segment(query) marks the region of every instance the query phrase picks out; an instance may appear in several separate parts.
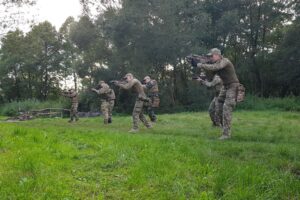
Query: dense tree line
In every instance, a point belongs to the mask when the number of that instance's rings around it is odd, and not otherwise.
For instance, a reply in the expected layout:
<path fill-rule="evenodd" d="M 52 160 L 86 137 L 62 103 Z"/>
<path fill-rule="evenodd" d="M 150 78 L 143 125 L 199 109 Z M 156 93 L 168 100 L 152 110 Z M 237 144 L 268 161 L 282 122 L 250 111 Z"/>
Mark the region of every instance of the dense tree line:
<path fill-rule="evenodd" d="M 245 84 L 248 93 L 265 97 L 295 95 L 300 95 L 300 40 L 298 36 L 300 32 L 299 2 L 290 0 L 198 0 L 194 1 L 186 0 L 147 0 L 143 1 L 135 0 L 109 1 L 102 3 L 96 16 L 90 14 L 90 6 L 98 3 L 91 0 L 87 1 L 82 0 L 83 14 L 78 21 L 69 17 L 58 31 L 48 22 L 41 23 L 33 27 L 31 31 L 26 34 L 19 30 L 9 33 L 2 38 L 0 59 L 1 89 L 1 102 L 34 98 L 44 100 L 57 98 L 65 79 L 72 77 L 74 82 L 73 87 L 81 90 L 81 106 L 87 110 L 94 101 L 94 95 L 89 92 L 89 88 L 95 85 L 98 80 L 118 79 L 127 72 L 133 72 L 139 79 L 148 74 L 158 80 L 160 84 L 163 107 L 182 106 L 191 107 L 207 103 L 209 99 L 210 92 L 191 81 L 191 68 L 184 60 L 186 55 L 192 53 L 203 54 L 213 47 L 220 48 L 226 57 L 232 60 L 235 65 L 241 82 Z M 119 92 L 119 109 L 125 109 L 128 102 L 125 97 L 129 94 Z"/>

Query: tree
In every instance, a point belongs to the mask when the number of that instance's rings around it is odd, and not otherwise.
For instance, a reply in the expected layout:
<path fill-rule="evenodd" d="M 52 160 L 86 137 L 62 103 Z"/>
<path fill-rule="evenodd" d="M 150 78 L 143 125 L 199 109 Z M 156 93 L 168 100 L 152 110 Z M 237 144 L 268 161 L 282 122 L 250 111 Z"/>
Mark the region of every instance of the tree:
<path fill-rule="evenodd" d="M 72 28 L 76 23 L 73 17 L 70 17 L 66 19 L 66 20 L 59 30 L 60 37 L 60 41 L 62 46 L 61 48 L 62 48 L 61 54 L 63 58 L 62 59 L 62 67 L 64 71 L 64 78 L 66 78 L 70 75 L 74 76 L 73 77 L 74 84 L 74 88 L 77 92 L 78 88 L 78 83 L 77 85 L 78 80 L 77 75 L 78 77 L 77 67 L 76 67 L 80 61 L 79 50 L 72 40 L 70 36 Z"/>
<path fill-rule="evenodd" d="M 300 91 L 299 87 L 300 83 L 300 70 L 299 66 L 300 62 L 300 41 L 299 37 L 300 31 L 300 16 L 294 22 L 288 29 L 283 39 L 281 44 L 278 46 L 277 50 L 274 54 L 274 59 L 275 73 L 277 70 L 277 79 L 279 87 L 280 95 L 281 97 L 291 94 L 296 95 L 300 95 Z"/>
<path fill-rule="evenodd" d="M 86 78 L 89 80 L 87 83 L 90 87 L 93 83 L 95 78 L 94 74 L 99 70 L 103 69 L 107 66 L 106 61 L 109 53 L 108 50 L 108 45 L 101 35 L 96 26 L 91 20 L 88 16 L 84 16 L 76 23 L 72 27 L 70 31 L 70 38 L 73 43 L 78 47 L 80 53 L 79 58 L 80 56 L 80 62 L 77 62 L 77 66 L 78 75 L 82 78 Z"/>
<path fill-rule="evenodd" d="M 43 22 L 33 27 L 32 29 L 26 36 L 27 45 L 29 49 L 27 56 L 27 60 L 29 68 L 34 69 L 34 73 L 30 76 L 34 76 L 35 82 L 35 88 L 38 93 L 36 94 L 37 98 L 44 100 L 47 99 L 51 91 L 54 92 L 59 88 L 59 81 L 57 77 L 58 74 L 62 73 L 61 62 L 62 58 L 60 54 L 60 47 L 59 36 L 54 27 L 48 22 Z"/>
<path fill-rule="evenodd" d="M 25 65 L 25 61 L 24 54 L 25 53 L 24 38 L 23 32 L 17 30 L 9 33 L 0 41 L 2 42 L 1 53 L 0 71 L 1 75 L 1 85 L 3 92 L 8 100 L 17 99 L 21 99 L 27 90 L 22 90 L 22 86 L 21 84 L 23 76 L 22 72 Z"/>

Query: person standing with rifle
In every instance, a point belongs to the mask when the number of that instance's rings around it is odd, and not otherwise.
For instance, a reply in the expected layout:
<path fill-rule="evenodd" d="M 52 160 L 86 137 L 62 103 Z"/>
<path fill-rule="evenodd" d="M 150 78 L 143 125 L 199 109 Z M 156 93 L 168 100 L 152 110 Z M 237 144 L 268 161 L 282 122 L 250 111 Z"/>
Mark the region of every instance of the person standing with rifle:
<path fill-rule="evenodd" d="M 147 108 L 148 115 L 150 119 L 152 122 L 156 122 L 157 121 L 157 117 L 154 111 L 155 109 L 159 107 L 160 100 L 159 96 L 159 92 L 158 85 L 156 80 L 150 78 L 150 76 L 145 76 L 143 80 L 143 87 L 146 91 L 147 92 L 147 96 L 150 98 L 151 102 Z"/>
<path fill-rule="evenodd" d="M 235 69 L 233 65 L 230 60 L 222 56 L 220 50 L 216 48 L 212 48 L 207 55 L 211 58 L 212 64 L 192 62 L 193 66 L 204 70 L 209 72 L 213 72 L 219 76 L 223 80 L 224 90 L 222 90 L 218 98 L 221 105 L 222 111 L 223 112 L 222 117 L 223 117 L 222 126 L 223 131 L 222 136 L 218 139 L 223 140 L 231 138 L 231 131 L 232 113 L 237 101 L 238 93 L 239 88 L 240 84 L 236 74 Z"/>
<path fill-rule="evenodd" d="M 79 119 L 77 114 L 78 110 L 77 112 L 78 106 L 78 96 L 77 92 L 73 89 L 69 89 L 68 91 L 65 91 L 61 94 L 64 96 L 70 98 L 72 105 L 71 104 L 70 115 L 70 120 L 68 122 L 70 123 L 76 121 L 80 120 Z"/>
<path fill-rule="evenodd" d="M 112 123 L 112 112 L 115 102 L 115 95 L 114 90 L 110 88 L 108 84 L 107 84 L 103 81 L 99 81 L 98 85 L 99 87 L 98 89 L 92 88 L 92 91 L 96 92 L 99 96 L 100 94 L 101 107 L 100 105 L 101 110 L 104 120 L 104 124 L 107 124 Z"/>
<path fill-rule="evenodd" d="M 200 75 L 196 80 L 207 87 L 208 88 L 213 88 L 214 90 L 214 97 L 209 106 L 209 110 L 208 108 L 210 119 L 211 117 L 212 125 L 216 127 L 221 127 L 222 121 L 222 115 L 221 106 L 218 99 L 220 93 L 223 88 L 223 84 L 221 79 L 218 75 L 214 75 L 212 79 L 210 81 L 206 75 L 205 77 L 207 78 L 204 78 L 203 74 L 202 76 Z"/>
<path fill-rule="evenodd" d="M 140 119 L 147 128 L 152 128 L 151 124 L 148 122 L 143 113 L 143 108 L 146 102 L 147 104 L 150 100 L 146 95 L 144 91 L 143 87 L 140 81 L 134 77 L 131 73 L 127 73 L 129 74 L 126 74 L 122 80 L 123 81 L 110 81 L 114 84 L 122 89 L 127 90 L 131 90 L 137 94 L 137 98 L 136 99 L 135 104 L 132 115 L 133 120 L 133 124 L 132 129 L 128 132 L 134 133 L 139 131 L 139 127 L 138 124 Z"/>

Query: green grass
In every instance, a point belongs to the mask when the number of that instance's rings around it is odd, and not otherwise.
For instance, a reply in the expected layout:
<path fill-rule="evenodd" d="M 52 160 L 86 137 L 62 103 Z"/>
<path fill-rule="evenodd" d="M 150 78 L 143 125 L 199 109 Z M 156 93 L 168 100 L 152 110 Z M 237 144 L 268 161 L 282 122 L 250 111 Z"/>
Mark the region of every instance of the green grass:
<path fill-rule="evenodd" d="M 104 127 L 100 118 L 82 119 L 76 124 L 68 124 L 65 119 L 39 119 L 25 122 L 11 123 L 0 122 L 0 199 L 178 199 L 262 199 L 300 199 L 300 113 L 268 111 L 262 112 L 252 112 L 240 111 L 234 113 L 233 128 L 233 138 L 229 141 L 217 141 L 221 130 L 211 127 L 207 113 L 185 113 L 159 116 L 159 121 L 152 130 L 141 129 L 139 134 L 131 134 L 127 132 L 131 125 L 131 117 L 115 117 L 112 125 Z"/>

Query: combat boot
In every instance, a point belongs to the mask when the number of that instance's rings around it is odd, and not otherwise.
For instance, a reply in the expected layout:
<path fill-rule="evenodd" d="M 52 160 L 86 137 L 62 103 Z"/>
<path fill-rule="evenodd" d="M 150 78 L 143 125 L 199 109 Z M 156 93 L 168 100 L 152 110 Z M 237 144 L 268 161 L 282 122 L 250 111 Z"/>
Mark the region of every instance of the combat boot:
<path fill-rule="evenodd" d="M 104 119 L 104 123 L 105 125 L 108 124 L 108 119 Z"/>
<path fill-rule="evenodd" d="M 229 135 L 225 135 L 223 134 L 220 138 L 219 136 L 219 140 L 226 140 L 231 138 L 231 136 Z"/>
<path fill-rule="evenodd" d="M 135 133 L 139 132 L 139 129 L 133 128 L 129 131 L 127 132 L 131 133 Z"/>
<path fill-rule="evenodd" d="M 222 125 L 219 123 L 213 123 L 212 126 L 214 128 L 222 128 Z"/>
<path fill-rule="evenodd" d="M 157 118 L 152 116 L 153 117 L 150 117 L 151 122 L 155 123 L 157 120 Z"/>
<path fill-rule="evenodd" d="M 148 129 L 152 129 L 153 127 L 150 123 L 146 126 Z"/>

